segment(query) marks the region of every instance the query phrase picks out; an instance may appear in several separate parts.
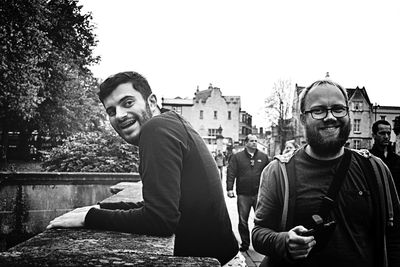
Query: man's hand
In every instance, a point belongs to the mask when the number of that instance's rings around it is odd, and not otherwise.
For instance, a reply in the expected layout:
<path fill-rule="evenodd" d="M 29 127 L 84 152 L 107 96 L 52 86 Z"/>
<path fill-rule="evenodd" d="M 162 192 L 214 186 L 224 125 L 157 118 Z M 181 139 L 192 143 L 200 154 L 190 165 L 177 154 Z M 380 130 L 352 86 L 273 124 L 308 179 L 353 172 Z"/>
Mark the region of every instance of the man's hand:
<path fill-rule="evenodd" d="M 227 196 L 231 198 L 234 198 L 235 196 L 234 191 L 233 190 L 229 190 L 228 192 L 227 190 Z"/>
<path fill-rule="evenodd" d="M 302 236 L 299 234 L 308 230 L 305 227 L 301 226 L 296 226 L 289 231 L 288 234 L 286 241 L 286 245 L 288 252 L 289 257 L 294 260 L 299 259 L 306 258 L 316 243 L 314 236 Z"/>
<path fill-rule="evenodd" d="M 85 218 L 88 211 L 92 208 L 100 208 L 100 206 L 98 205 L 92 205 L 94 206 L 89 206 L 78 208 L 70 212 L 64 214 L 58 217 L 51 221 L 50 222 L 46 229 L 57 228 L 68 228 L 83 227 L 84 225 Z"/>

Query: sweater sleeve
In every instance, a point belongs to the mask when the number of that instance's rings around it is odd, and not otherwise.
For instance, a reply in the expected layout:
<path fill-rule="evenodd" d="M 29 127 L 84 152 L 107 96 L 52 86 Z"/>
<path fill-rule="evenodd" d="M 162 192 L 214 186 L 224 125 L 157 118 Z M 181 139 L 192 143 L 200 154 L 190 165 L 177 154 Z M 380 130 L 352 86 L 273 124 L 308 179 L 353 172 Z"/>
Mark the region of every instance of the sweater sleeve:
<path fill-rule="evenodd" d="M 268 165 L 262 172 L 261 177 L 260 186 L 255 214 L 254 227 L 252 231 L 252 238 L 254 249 L 260 253 L 271 257 L 277 260 L 279 260 L 286 257 L 286 239 L 288 235 L 287 232 L 279 232 L 279 227 L 281 219 L 283 203 L 282 186 L 282 181 L 278 164 L 279 163 L 275 160 Z"/>
<path fill-rule="evenodd" d="M 149 121 L 142 127 L 139 145 L 141 175 L 143 186 L 143 195 L 144 203 L 143 207 L 125 210 L 91 209 L 88 213 L 85 220 L 85 226 L 92 228 L 98 228 L 102 229 L 160 236 L 168 236 L 173 234 L 177 226 L 180 217 L 179 204 L 181 193 L 180 185 L 184 151 L 187 149 L 183 141 L 183 130 L 176 124 L 171 125 L 160 118 L 156 117 Z"/>
<path fill-rule="evenodd" d="M 236 178 L 237 174 L 237 162 L 236 158 L 237 156 L 238 155 L 234 154 L 232 155 L 227 168 L 227 182 L 226 180 L 227 186 L 227 191 L 233 190 L 234 182 Z"/>

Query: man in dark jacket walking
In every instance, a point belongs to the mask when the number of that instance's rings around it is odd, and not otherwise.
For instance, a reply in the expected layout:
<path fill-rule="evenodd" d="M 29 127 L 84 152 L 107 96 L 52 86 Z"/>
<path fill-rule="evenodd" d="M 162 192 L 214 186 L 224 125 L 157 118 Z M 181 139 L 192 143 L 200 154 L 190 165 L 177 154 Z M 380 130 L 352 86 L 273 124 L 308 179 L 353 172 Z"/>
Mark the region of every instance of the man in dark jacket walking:
<path fill-rule="evenodd" d="M 373 124 L 372 129 L 372 133 L 374 140 L 374 144 L 370 152 L 374 155 L 380 158 L 388 167 L 391 173 L 396 186 L 397 192 L 399 192 L 400 188 L 400 156 L 395 153 L 392 148 L 390 141 L 391 130 L 391 126 L 389 122 L 385 120 L 378 120 Z"/>
<path fill-rule="evenodd" d="M 269 162 L 268 156 L 257 149 L 257 136 L 250 134 L 245 139 L 245 148 L 244 150 L 233 155 L 232 156 L 227 169 L 227 195 L 231 198 L 235 197 L 233 189 L 234 182 L 236 178 L 237 205 L 239 216 L 239 223 L 238 228 L 242 243 L 241 242 L 240 251 L 245 251 L 249 248 L 250 242 L 250 234 L 248 224 L 248 220 L 251 208 L 252 206 L 254 211 L 255 210 L 259 185 L 261 172 Z"/>

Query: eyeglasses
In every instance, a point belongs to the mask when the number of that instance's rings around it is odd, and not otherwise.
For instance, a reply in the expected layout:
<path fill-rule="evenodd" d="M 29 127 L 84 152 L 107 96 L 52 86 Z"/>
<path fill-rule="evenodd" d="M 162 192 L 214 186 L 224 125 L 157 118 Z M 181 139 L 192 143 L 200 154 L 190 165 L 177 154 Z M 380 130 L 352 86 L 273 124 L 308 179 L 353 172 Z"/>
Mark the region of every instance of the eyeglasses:
<path fill-rule="evenodd" d="M 345 117 L 348 113 L 348 107 L 340 105 L 338 105 L 330 108 L 322 107 L 316 107 L 306 111 L 304 111 L 304 114 L 311 113 L 312 118 L 317 120 L 321 120 L 327 117 L 328 113 L 329 110 L 335 118 L 340 118 Z"/>

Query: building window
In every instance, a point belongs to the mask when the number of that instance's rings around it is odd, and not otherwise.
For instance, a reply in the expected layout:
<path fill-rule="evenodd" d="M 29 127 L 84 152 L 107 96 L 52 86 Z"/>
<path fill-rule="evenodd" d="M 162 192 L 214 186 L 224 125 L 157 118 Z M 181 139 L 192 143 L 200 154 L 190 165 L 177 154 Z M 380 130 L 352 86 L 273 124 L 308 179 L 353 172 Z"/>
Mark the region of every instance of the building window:
<path fill-rule="evenodd" d="M 208 136 L 216 136 L 217 134 L 217 129 L 208 129 Z"/>
<path fill-rule="evenodd" d="M 386 120 L 386 116 L 380 116 L 381 120 Z"/>
<path fill-rule="evenodd" d="M 175 106 L 171 108 L 173 109 L 172 110 L 177 113 L 181 115 L 182 115 L 182 106 Z"/>
<path fill-rule="evenodd" d="M 214 119 L 217 119 L 217 111 L 214 111 Z"/>
<path fill-rule="evenodd" d="M 352 104 L 353 107 L 353 111 L 362 111 L 363 109 L 363 102 L 361 101 L 353 101 Z"/>
<path fill-rule="evenodd" d="M 200 110 L 200 114 L 199 117 L 202 121 L 203 117 L 203 110 Z"/>
<path fill-rule="evenodd" d="M 228 120 L 231 120 L 231 111 L 228 111 Z"/>
<path fill-rule="evenodd" d="M 361 119 L 354 119 L 354 123 L 353 127 L 355 128 L 353 128 L 355 133 L 360 133 L 360 127 Z"/>
<path fill-rule="evenodd" d="M 357 139 L 353 140 L 353 148 L 356 149 L 360 149 L 361 147 L 361 140 Z"/>

